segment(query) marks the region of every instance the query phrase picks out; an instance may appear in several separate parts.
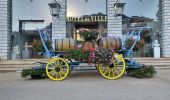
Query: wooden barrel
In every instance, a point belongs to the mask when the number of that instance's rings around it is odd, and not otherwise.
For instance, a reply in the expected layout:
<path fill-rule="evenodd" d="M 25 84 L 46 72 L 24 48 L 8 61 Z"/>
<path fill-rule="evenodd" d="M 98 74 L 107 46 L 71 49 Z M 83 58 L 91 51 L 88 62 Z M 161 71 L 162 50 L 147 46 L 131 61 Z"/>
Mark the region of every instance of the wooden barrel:
<path fill-rule="evenodd" d="M 86 51 L 90 50 L 94 48 L 94 46 L 92 42 L 86 41 L 83 45 L 83 50 Z"/>
<path fill-rule="evenodd" d="M 120 50 L 122 45 L 121 40 L 120 38 L 110 37 L 106 37 L 104 38 L 100 38 L 99 45 L 99 47 L 104 48 L 113 48 L 115 50 Z"/>
<path fill-rule="evenodd" d="M 56 39 L 55 42 L 55 51 L 62 51 L 71 49 L 75 49 L 77 45 L 76 40 L 68 38 L 65 38 L 61 39 Z"/>
<path fill-rule="evenodd" d="M 98 49 L 98 46 L 96 41 L 85 41 L 83 44 L 83 50 L 85 51 L 89 51 L 93 49 Z"/>

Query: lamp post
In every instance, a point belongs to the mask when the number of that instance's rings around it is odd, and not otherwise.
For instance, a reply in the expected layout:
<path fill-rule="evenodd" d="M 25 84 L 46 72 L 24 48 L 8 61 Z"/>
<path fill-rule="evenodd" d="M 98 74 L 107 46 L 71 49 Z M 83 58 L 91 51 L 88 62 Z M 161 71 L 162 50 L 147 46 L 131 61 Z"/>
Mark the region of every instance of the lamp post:
<path fill-rule="evenodd" d="M 50 12 L 52 16 L 56 16 L 59 17 L 60 8 L 61 8 L 59 3 L 55 0 L 53 1 L 52 2 L 48 4 L 50 9 Z"/>

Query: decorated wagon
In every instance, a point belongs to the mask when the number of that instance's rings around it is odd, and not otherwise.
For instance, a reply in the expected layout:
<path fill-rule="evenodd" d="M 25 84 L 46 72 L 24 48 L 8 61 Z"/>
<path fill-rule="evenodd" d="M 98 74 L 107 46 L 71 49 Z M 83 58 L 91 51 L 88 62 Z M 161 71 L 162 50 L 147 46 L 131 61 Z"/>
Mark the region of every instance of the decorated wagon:
<path fill-rule="evenodd" d="M 80 36 L 85 40 L 82 42 L 80 42 L 75 39 L 67 38 L 65 38 L 53 40 L 54 44 L 52 49 L 47 48 L 46 43 L 47 42 L 51 41 L 51 38 L 49 33 L 48 35 L 48 30 L 38 30 L 41 40 L 45 50 L 45 55 L 46 55 L 51 58 L 46 65 L 45 69 L 48 77 L 53 80 L 62 80 L 66 78 L 72 70 L 73 70 L 77 67 L 82 63 L 94 64 L 94 65 L 96 69 L 104 78 L 112 80 L 120 78 L 124 73 L 126 69 L 136 68 L 140 68 L 142 66 L 133 60 L 132 61 L 133 49 L 135 45 L 140 39 L 140 34 L 141 34 L 143 30 L 148 29 L 146 28 L 136 28 L 134 29 L 129 29 L 129 30 L 124 38 L 112 37 L 99 37 L 97 31 L 84 29 L 80 29 Z M 127 46 L 127 42 L 130 38 L 134 39 L 133 43 L 128 47 Z M 128 59 L 123 59 L 126 58 Z"/>

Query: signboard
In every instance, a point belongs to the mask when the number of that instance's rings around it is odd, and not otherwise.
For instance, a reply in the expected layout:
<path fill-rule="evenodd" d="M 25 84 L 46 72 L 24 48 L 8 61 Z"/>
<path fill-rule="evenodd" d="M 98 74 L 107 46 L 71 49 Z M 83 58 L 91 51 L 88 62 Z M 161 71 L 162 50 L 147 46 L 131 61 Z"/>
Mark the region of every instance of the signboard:
<path fill-rule="evenodd" d="M 89 16 L 87 17 L 67 17 L 67 22 L 107 22 L 107 16 Z"/>

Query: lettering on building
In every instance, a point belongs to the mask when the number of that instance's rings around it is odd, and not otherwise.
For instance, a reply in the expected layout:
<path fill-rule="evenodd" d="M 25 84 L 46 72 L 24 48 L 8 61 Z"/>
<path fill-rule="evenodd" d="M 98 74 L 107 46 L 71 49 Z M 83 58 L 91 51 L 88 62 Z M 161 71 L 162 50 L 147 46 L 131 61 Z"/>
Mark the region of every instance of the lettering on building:
<path fill-rule="evenodd" d="M 106 22 L 107 20 L 107 16 L 90 16 L 86 17 L 67 17 L 67 22 Z"/>

